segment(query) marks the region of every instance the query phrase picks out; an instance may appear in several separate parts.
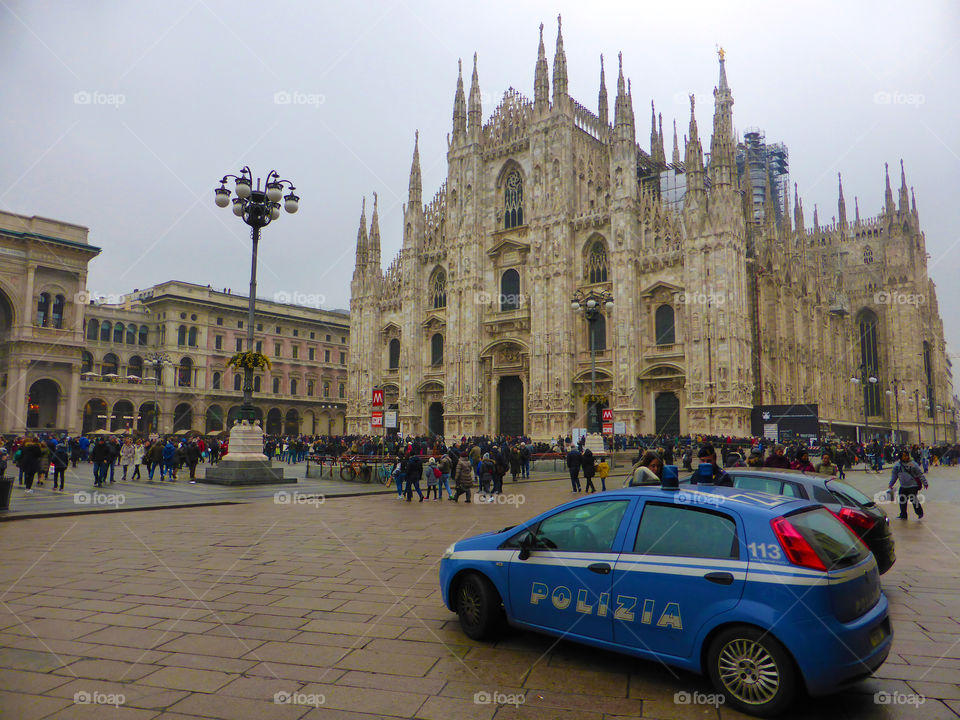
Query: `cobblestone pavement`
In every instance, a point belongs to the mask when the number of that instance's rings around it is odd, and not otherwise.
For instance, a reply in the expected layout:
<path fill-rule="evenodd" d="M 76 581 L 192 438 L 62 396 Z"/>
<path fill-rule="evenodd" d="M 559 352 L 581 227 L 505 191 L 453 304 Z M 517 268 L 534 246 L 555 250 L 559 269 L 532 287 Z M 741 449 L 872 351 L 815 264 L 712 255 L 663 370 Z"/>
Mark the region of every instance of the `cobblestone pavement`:
<path fill-rule="evenodd" d="M 328 499 L 324 504 L 275 503 L 267 499 L 233 505 L 33 519 L 0 524 L 0 538 L 6 551 L 0 579 L 0 717 L 21 720 L 56 718 L 178 719 L 211 718 L 372 720 L 376 718 L 598 720 L 631 717 L 724 719 L 742 716 L 721 706 L 676 702 L 713 693 L 704 679 L 647 662 L 515 630 L 495 644 L 473 642 L 461 633 L 456 617 L 441 604 L 437 580 L 438 556 L 455 539 L 512 524 L 571 497 L 564 480 L 506 486 L 510 504 L 403 503 L 388 495 Z M 957 718 L 960 707 L 960 505 L 929 499 L 924 520 L 894 521 L 899 561 L 882 580 L 890 600 L 896 635 L 892 654 L 875 678 L 834 697 L 801 701 L 786 718 Z M 960 482 L 960 471 L 937 470 L 932 475 L 937 483 Z M 866 488 L 879 480 L 862 476 L 854 481 Z"/>

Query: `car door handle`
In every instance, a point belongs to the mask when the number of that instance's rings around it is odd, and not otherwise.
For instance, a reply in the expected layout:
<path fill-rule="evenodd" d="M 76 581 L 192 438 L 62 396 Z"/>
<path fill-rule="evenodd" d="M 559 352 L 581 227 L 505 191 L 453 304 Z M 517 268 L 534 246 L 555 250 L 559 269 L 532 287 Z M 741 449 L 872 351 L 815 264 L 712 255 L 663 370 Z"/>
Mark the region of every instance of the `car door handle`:
<path fill-rule="evenodd" d="M 609 574 L 611 571 L 611 566 L 606 563 L 595 563 L 588 566 L 588 569 L 593 572 L 600 574 Z"/>
<path fill-rule="evenodd" d="M 734 576 L 728 572 L 711 572 L 704 575 L 704 578 L 712 582 L 723 585 L 731 585 L 734 580 Z"/>

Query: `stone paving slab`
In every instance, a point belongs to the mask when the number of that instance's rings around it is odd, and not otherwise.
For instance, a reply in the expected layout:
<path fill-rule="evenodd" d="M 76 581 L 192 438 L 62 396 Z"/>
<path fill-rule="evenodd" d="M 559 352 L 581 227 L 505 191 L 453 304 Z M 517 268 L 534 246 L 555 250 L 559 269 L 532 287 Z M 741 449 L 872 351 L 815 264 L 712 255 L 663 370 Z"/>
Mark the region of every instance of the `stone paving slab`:
<path fill-rule="evenodd" d="M 400 502 L 389 496 L 346 497 L 318 506 L 274 503 L 270 496 L 230 505 L 147 512 L 40 518 L 0 525 L 0 540 L 10 549 L 0 570 L 0 718 L 47 718 L 298 719 L 442 718 L 607 720 L 631 717 L 723 720 L 746 717 L 723 707 L 676 704 L 675 692 L 713 693 L 705 678 L 639 660 L 515 630 L 495 643 L 474 642 L 461 633 L 456 617 L 441 605 L 437 576 L 439 555 L 452 540 L 512 524 L 571 497 L 564 480 L 518 484 L 523 506 Z M 835 696 L 802 701 L 784 717 L 790 720 L 825 717 L 958 719 L 960 705 L 960 504 L 930 501 L 924 520 L 894 521 L 899 561 L 882 580 L 890 601 L 896 637 L 892 656 L 873 678 Z M 877 702 L 877 695 L 923 698 L 922 706 Z M 886 479 L 863 474 L 851 480 L 866 492 Z M 517 704 L 486 702 L 485 692 L 524 698 Z M 118 707 L 80 702 L 83 692 L 95 701 L 124 696 Z M 941 469 L 938 481 L 960 483 Z"/>

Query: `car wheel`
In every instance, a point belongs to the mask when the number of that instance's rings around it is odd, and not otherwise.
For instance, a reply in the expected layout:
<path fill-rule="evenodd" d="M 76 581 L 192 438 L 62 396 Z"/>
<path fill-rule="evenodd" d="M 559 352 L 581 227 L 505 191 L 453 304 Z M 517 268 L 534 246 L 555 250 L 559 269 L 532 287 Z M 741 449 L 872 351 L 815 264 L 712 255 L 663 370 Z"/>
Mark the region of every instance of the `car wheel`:
<path fill-rule="evenodd" d="M 498 592 L 488 579 L 476 573 L 470 573 L 461 579 L 457 586 L 456 599 L 456 606 L 461 625 L 466 635 L 475 640 L 486 640 L 495 638 L 502 630 L 505 624 L 505 615 Z"/>
<path fill-rule="evenodd" d="M 783 646 L 773 637 L 758 628 L 747 626 L 737 626 L 726 630 L 717 635 L 711 644 L 708 656 L 708 671 L 714 686 L 724 694 L 730 706 L 738 710 L 757 716 L 769 717 L 780 713 L 792 702 L 797 686 L 796 671 L 791 658 Z"/>

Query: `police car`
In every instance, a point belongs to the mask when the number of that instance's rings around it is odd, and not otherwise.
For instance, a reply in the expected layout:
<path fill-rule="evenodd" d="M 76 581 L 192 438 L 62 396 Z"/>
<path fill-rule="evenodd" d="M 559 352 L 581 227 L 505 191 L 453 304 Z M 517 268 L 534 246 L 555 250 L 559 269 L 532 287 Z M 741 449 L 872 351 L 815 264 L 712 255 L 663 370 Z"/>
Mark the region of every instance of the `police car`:
<path fill-rule="evenodd" d="M 848 527 L 822 506 L 811 501 L 733 488 L 670 489 L 653 486 L 603 492 L 559 506 L 517 526 L 456 542 L 445 551 L 439 569 L 444 604 L 458 615 L 464 632 L 473 639 L 492 639 L 508 624 L 706 674 L 732 707 L 755 715 L 768 716 L 784 711 L 798 692 L 824 695 L 872 674 L 886 659 L 893 640 L 886 597 L 882 594 L 875 558 Z"/>

